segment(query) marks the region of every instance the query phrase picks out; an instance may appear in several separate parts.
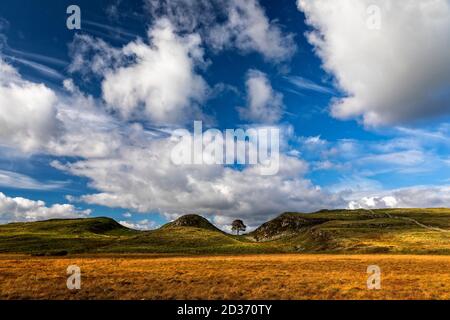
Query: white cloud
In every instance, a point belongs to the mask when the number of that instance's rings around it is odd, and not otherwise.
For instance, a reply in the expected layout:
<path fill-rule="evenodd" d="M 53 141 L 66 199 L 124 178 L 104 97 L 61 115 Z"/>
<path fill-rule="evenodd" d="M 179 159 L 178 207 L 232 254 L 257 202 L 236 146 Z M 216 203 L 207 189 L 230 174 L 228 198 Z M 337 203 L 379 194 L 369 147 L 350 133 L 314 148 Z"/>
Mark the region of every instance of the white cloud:
<path fill-rule="evenodd" d="M 27 189 L 34 190 L 46 190 L 57 189 L 63 187 L 65 183 L 59 182 L 49 182 L 47 183 L 38 181 L 26 175 L 10 171 L 0 169 L 0 186 L 11 188 Z"/>
<path fill-rule="evenodd" d="M 66 92 L 56 92 L 44 85 L 23 79 L 16 69 L 4 61 L 0 55 L 0 146 L 16 149 L 27 154 L 40 153 L 58 156 L 93 157 L 105 156 L 113 152 L 122 143 L 120 133 L 121 125 L 112 116 L 107 114 L 105 106 L 99 101 L 83 93 L 74 85 L 73 81 L 68 79 L 63 82 Z M 10 182 L 19 182 L 17 177 L 8 176 Z"/>
<path fill-rule="evenodd" d="M 294 44 L 292 35 L 283 35 L 280 29 L 275 23 L 271 23 L 265 14 L 264 10 L 256 0 L 241 1 L 239 0 L 232 0 L 227 8 L 228 18 L 224 24 L 218 25 L 211 29 L 210 38 L 214 46 L 218 49 L 235 46 L 244 52 L 255 51 L 260 52 L 265 58 L 277 61 L 284 60 L 292 56 L 296 49 Z"/>
<path fill-rule="evenodd" d="M 146 0 L 145 3 L 149 13 L 153 19 L 158 19 L 162 17 L 168 18 L 176 28 L 178 31 L 183 32 L 191 33 L 204 30 L 199 30 L 216 23 L 217 15 L 225 10 L 226 1 L 204 0 L 198 0 L 194 1 L 188 0 Z"/>
<path fill-rule="evenodd" d="M 46 206 L 45 202 L 31 200 L 19 197 L 11 198 L 0 192 L 0 223 L 43 220 L 55 218 L 78 218 L 87 216 L 92 212 L 89 210 L 78 210 L 73 205 L 67 204 L 55 204 L 49 207 Z"/>
<path fill-rule="evenodd" d="M 219 165 L 200 165 L 178 166 L 171 163 L 171 151 L 176 143 L 169 138 L 160 138 L 146 141 L 141 144 L 122 146 L 117 156 L 100 159 L 90 159 L 66 164 L 56 163 L 55 166 L 72 174 L 88 178 L 90 186 L 99 192 L 82 196 L 79 200 L 92 204 L 104 205 L 110 207 L 120 207 L 139 212 L 158 212 L 165 215 L 196 213 L 211 216 L 241 217 L 254 223 L 263 221 L 269 217 L 287 210 L 302 211 L 312 211 L 318 209 L 346 205 L 339 196 L 330 194 L 322 190 L 303 177 L 308 167 L 306 163 L 299 159 L 291 156 L 281 155 L 279 173 L 274 176 L 262 176 L 258 167 L 252 166 L 240 170 Z"/>
<path fill-rule="evenodd" d="M 128 228 L 138 230 L 143 230 L 141 231 L 156 229 L 158 226 L 155 222 L 147 219 L 144 219 L 137 222 L 123 221 L 119 221 L 120 224 Z"/>
<path fill-rule="evenodd" d="M 58 96 L 59 100 L 57 118 L 62 125 L 62 129 L 60 135 L 55 139 L 48 141 L 44 149 L 46 153 L 58 156 L 73 156 L 86 158 L 99 157 L 104 157 L 114 153 L 123 142 L 121 133 L 122 125 L 110 115 L 106 113 L 105 107 L 97 100 L 85 95 L 78 90 L 70 79 L 63 82 L 68 91 L 67 95 L 62 95 Z"/>
<path fill-rule="evenodd" d="M 37 72 L 41 74 L 42 76 L 56 80 L 61 80 L 64 78 L 61 73 L 54 69 L 40 63 L 38 63 L 28 59 L 15 57 L 13 56 L 5 55 L 5 57 L 14 62 L 17 63 L 21 64 L 33 69 Z"/>
<path fill-rule="evenodd" d="M 37 149 L 56 136 L 60 128 L 56 117 L 57 113 L 56 109 L 57 97 L 55 93 L 43 84 L 39 84 L 23 80 L 15 69 L 3 61 L 0 56 L 0 143 L 4 145 L 15 147 L 24 151 L 31 151 Z"/>
<path fill-rule="evenodd" d="M 448 152 L 450 152 L 450 143 L 447 138 L 449 131 L 449 125 L 442 125 L 432 130 L 399 128 L 390 131 L 390 137 L 383 137 L 373 140 L 358 140 L 344 139 L 336 141 L 330 141 L 317 137 L 302 137 L 298 139 L 299 144 L 298 148 L 303 159 L 308 160 L 313 170 L 326 170 L 333 169 L 335 173 L 341 176 L 380 179 L 384 179 L 389 173 L 391 182 L 401 185 L 406 181 L 411 184 L 411 174 L 420 175 L 420 179 L 427 177 L 428 181 L 434 181 L 440 185 L 444 179 L 449 178 L 448 172 Z M 342 184 L 349 183 L 345 180 Z"/>
<path fill-rule="evenodd" d="M 281 119 L 283 111 L 283 97 L 281 93 L 274 91 L 266 74 L 263 73 L 257 70 L 250 70 L 247 74 L 246 86 L 247 90 L 247 108 L 238 108 L 239 113 L 241 118 L 246 120 L 255 121 L 259 123 L 275 123 Z"/>
<path fill-rule="evenodd" d="M 371 209 L 378 208 L 441 208 L 450 206 L 450 186 L 416 186 L 414 187 L 404 188 L 400 189 L 383 191 L 349 201 L 348 208 L 352 209 L 365 208 Z"/>
<path fill-rule="evenodd" d="M 387 196 L 383 197 L 364 197 L 356 201 L 350 201 L 348 205 L 348 208 L 353 210 L 358 209 L 362 209 L 362 208 L 366 209 L 385 208 L 392 208 L 396 207 L 397 203 L 398 203 L 395 197 L 390 196 Z"/>
<path fill-rule="evenodd" d="M 323 197 L 323 192 L 303 177 L 308 165 L 296 157 L 282 156 L 282 165 L 278 175 L 270 178 L 261 176 L 259 168 L 251 167 L 241 170 L 220 166 L 176 166 L 171 161 L 170 155 L 174 142 L 163 134 L 144 129 L 141 125 L 124 122 L 105 112 L 105 106 L 102 102 L 82 93 L 71 80 L 64 81 L 65 92 L 54 92 L 44 86 L 22 80 L 21 76 L 9 65 L 2 63 L 0 71 L 9 76 L 0 78 L 2 88 L 8 88 L 14 83 L 31 86 L 40 86 L 51 98 L 51 109 L 53 113 L 47 129 L 56 123 L 58 131 L 47 136 L 34 145 L 31 151 L 59 156 L 82 157 L 77 161 L 64 165 L 54 161 L 54 167 L 90 179 L 89 186 L 99 192 L 81 197 L 82 201 L 113 207 L 121 207 L 140 212 L 156 211 L 173 216 L 190 212 L 208 215 L 227 216 L 245 215 L 254 222 L 263 220 L 286 209 L 314 210 L 329 203 L 343 203 L 341 199 L 331 196 Z M 167 20 L 161 20 L 149 30 L 149 44 L 137 39 L 121 49 L 115 49 L 102 42 L 95 43 L 90 39 L 82 39 L 86 45 L 78 56 L 75 51 L 72 69 L 85 75 L 83 65 L 92 61 L 92 72 L 103 77 L 103 97 L 109 107 L 128 117 L 142 112 L 153 122 L 173 122 L 190 118 L 185 113 L 195 111 L 195 104 L 202 101 L 208 89 L 202 78 L 195 74 L 195 68 L 205 64 L 199 36 L 194 34 L 183 36 L 176 35 Z M 28 202 L 20 198 L 6 198 L 10 209 L 13 203 L 18 209 L 10 210 L 4 221 L 45 219 L 52 216 L 88 215 L 87 211 L 79 211 L 71 205 L 56 205 L 48 208 L 43 202 Z M 254 73 L 257 84 L 249 86 L 249 106 L 275 107 L 267 112 L 263 120 L 278 118 L 278 110 L 281 106 L 281 96 L 273 91 L 265 75 Z M 10 131 L 3 140 L 19 139 L 20 133 Z M 140 221 L 133 226 L 139 228 L 147 223 Z M 263 101 L 259 100 L 258 94 L 264 94 Z"/>
<path fill-rule="evenodd" d="M 302 90 L 306 90 L 313 91 L 325 94 L 334 94 L 334 90 L 323 85 L 314 82 L 308 79 L 298 76 L 288 76 L 284 78 L 298 89 Z"/>
<path fill-rule="evenodd" d="M 69 66 L 68 71 L 72 73 L 79 72 L 84 78 L 88 79 L 91 74 L 102 76 L 112 68 L 119 67 L 122 62 L 123 56 L 121 49 L 112 47 L 102 39 L 98 38 L 94 38 L 85 34 L 76 34 L 73 41 L 69 46 L 70 50 L 71 62 Z"/>
<path fill-rule="evenodd" d="M 384 192 L 382 185 L 372 184 L 369 178 L 382 170 L 395 172 L 400 168 L 413 170 L 430 162 L 429 153 L 411 139 L 399 140 L 376 146 L 343 139 L 334 145 L 318 136 L 303 139 L 304 148 L 321 155 L 316 168 L 325 169 L 349 162 L 365 173 L 360 181 L 355 181 L 349 191 L 344 189 L 329 191 L 320 189 L 305 177 L 309 165 L 299 158 L 300 151 L 290 149 L 281 156 L 279 173 L 274 176 L 261 176 L 257 167 L 236 168 L 219 166 L 176 166 L 169 159 L 174 142 L 167 138 L 171 131 L 166 129 L 166 136 L 117 118 L 104 110 L 108 108 L 121 114 L 127 120 L 142 116 L 158 124 L 181 122 L 189 119 L 206 97 L 209 87 L 196 72 L 196 68 L 205 65 L 200 37 L 195 33 L 178 35 L 167 20 L 160 20 L 149 31 L 148 43 L 138 39 L 119 49 L 86 37 L 87 49 L 76 56 L 71 68 L 84 74 L 83 64 L 91 62 L 92 72 L 103 77 L 103 98 L 107 104 L 82 93 L 70 80 L 63 82 L 67 93 L 57 93 L 42 85 L 23 80 L 16 70 L 0 60 L 0 99 L 18 107 L 16 117 L 12 117 L 6 104 L 0 104 L 7 112 L 0 113 L 0 125 L 2 120 L 8 125 L 0 128 L 0 143 L 26 150 L 35 150 L 52 155 L 82 158 L 66 164 L 55 162 L 53 167 L 90 180 L 88 186 L 95 191 L 78 199 L 93 204 L 124 208 L 139 212 L 157 212 L 173 217 L 188 213 L 197 213 L 209 216 L 226 229 L 233 218 L 243 218 L 251 227 L 283 211 L 312 211 L 324 208 L 344 207 L 353 200 L 355 208 L 359 205 L 374 206 L 413 205 L 421 192 L 413 189 Z M 229 8 L 234 8 L 222 24 L 214 22 L 214 27 L 223 30 L 231 45 L 245 51 L 256 51 L 273 60 L 284 59 L 289 55 L 270 46 L 279 47 L 288 38 L 274 31 L 280 28 L 269 24 L 259 5 L 251 1 L 240 5 L 231 0 Z M 251 121 L 273 123 L 280 120 L 283 112 L 283 96 L 273 89 L 266 74 L 253 69 L 247 76 L 248 105 L 240 110 L 242 116 Z M 71 205 L 56 205 L 48 207 L 42 202 L 18 198 L 9 198 L 3 195 L 2 221 L 44 219 L 50 217 L 87 216 L 89 211 L 80 211 Z M 431 205 L 445 204 L 446 198 L 439 199 L 433 196 L 434 189 L 423 193 L 423 203 Z M 152 221 L 131 222 L 126 215 L 123 224 L 137 229 L 152 228 Z M 18 175 L 8 175 L 4 180 L 33 186 L 35 182 Z M 27 106 L 43 112 L 41 121 L 20 115 L 29 113 Z M 300 78 L 302 88 L 325 90 Z M 255 19 L 255 30 L 242 30 L 243 25 Z M 90 59 L 84 54 L 89 51 L 94 48 Z M 439 133 L 434 139 L 441 139 L 447 135 Z M 246 23 L 238 19 L 242 14 Z"/>
<path fill-rule="evenodd" d="M 147 0 L 149 10 L 153 17 L 158 18 L 162 16 L 168 17 L 180 32 L 199 32 L 209 45 L 216 50 L 231 49 L 238 48 L 242 53 L 257 52 L 262 54 L 265 59 L 278 62 L 288 59 L 292 56 L 296 49 L 292 34 L 284 34 L 279 26 L 274 21 L 270 21 L 263 8 L 257 0 L 242 1 L 238 0 L 229 0 L 225 1 L 217 0 L 201 0 L 197 1 L 183 0 L 168 0 L 164 1 L 152 0 Z"/>
<path fill-rule="evenodd" d="M 298 139 L 303 149 L 304 148 L 315 152 L 318 150 L 320 151 L 323 148 L 327 146 L 328 142 L 328 141 L 322 139 L 320 135 L 319 136 L 301 137 Z"/>
<path fill-rule="evenodd" d="M 202 77 L 196 73 L 196 69 L 205 66 L 200 36 L 196 34 L 181 36 L 176 35 L 170 22 L 166 19 L 159 19 L 148 31 L 148 44 L 140 39 L 129 43 L 121 49 L 113 48 L 101 40 L 97 41 L 87 36 L 79 37 L 73 46 L 73 54 L 74 60 L 71 66 L 71 71 L 78 71 L 86 75 L 88 64 L 91 72 L 104 77 L 101 85 L 103 98 L 111 110 L 115 111 L 125 119 L 145 119 L 159 125 L 185 123 L 193 118 L 201 119 L 202 115 L 199 106 L 208 97 L 209 87 Z"/>
<path fill-rule="evenodd" d="M 373 126 L 414 121 L 450 112 L 450 64 L 447 56 L 450 51 L 450 3 L 446 0 L 403 1 L 389 0 L 358 0 L 338 1 L 316 0 L 298 0 L 298 7 L 305 13 L 308 24 L 314 27 L 314 31 L 308 34 L 308 41 L 315 46 L 317 53 L 323 61 L 325 69 L 334 75 L 338 84 L 348 97 L 336 100 L 330 110 L 335 117 L 342 119 L 361 117 L 366 125 Z M 373 12 L 367 9 L 375 4 L 380 10 L 380 30 L 374 30 L 369 23 L 374 17 Z"/>
<path fill-rule="evenodd" d="M 364 156 L 355 161 L 364 166 L 372 164 L 391 165 L 398 165 L 403 167 L 412 166 L 416 166 L 420 165 L 424 163 L 426 159 L 425 154 L 420 150 L 404 150 L 397 152 L 388 152 L 380 154 Z"/>

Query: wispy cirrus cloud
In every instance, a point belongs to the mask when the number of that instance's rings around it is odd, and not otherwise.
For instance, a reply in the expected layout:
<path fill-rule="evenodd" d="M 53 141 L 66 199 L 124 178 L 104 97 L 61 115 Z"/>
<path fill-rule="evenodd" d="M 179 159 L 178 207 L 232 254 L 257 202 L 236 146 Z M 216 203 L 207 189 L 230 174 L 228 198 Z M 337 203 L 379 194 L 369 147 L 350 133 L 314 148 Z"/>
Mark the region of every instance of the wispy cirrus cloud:
<path fill-rule="evenodd" d="M 44 63 L 56 66 L 64 67 L 69 65 L 69 62 L 61 59 L 42 54 L 40 54 L 33 52 L 28 52 L 21 50 L 14 49 L 9 46 L 5 48 L 5 52 L 11 55 L 18 56 L 24 58 L 31 59 L 29 60 L 34 60 L 43 64 Z"/>
<path fill-rule="evenodd" d="M 42 75 L 46 77 L 47 77 L 58 80 L 62 80 L 65 78 L 64 75 L 55 69 L 43 64 L 28 59 L 15 57 L 15 56 L 8 55 L 4 55 L 5 58 L 10 60 L 11 61 L 28 67 L 33 69 Z"/>
<path fill-rule="evenodd" d="M 140 35 L 130 32 L 123 28 L 104 23 L 83 19 L 83 30 L 88 33 L 103 38 L 115 40 L 119 40 L 124 42 L 128 42 L 135 39 L 140 38 Z"/>
<path fill-rule="evenodd" d="M 286 76 L 285 79 L 297 89 L 301 91 L 312 91 L 320 93 L 332 95 L 336 94 L 335 90 L 326 86 L 319 84 L 308 79 L 300 76 Z"/>
<path fill-rule="evenodd" d="M 38 190 L 46 190 L 59 189 L 63 188 L 66 184 L 66 182 L 43 182 L 32 178 L 26 175 L 15 172 L 0 169 L 0 186 L 11 188 L 21 189 Z"/>
<path fill-rule="evenodd" d="M 130 38 L 130 39 L 134 39 L 139 37 L 139 35 L 130 32 L 120 27 L 112 26 L 108 24 L 93 21 L 89 20 L 83 19 L 83 24 L 90 26 L 96 27 L 112 33 L 118 34 L 121 36 L 126 36 Z"/>

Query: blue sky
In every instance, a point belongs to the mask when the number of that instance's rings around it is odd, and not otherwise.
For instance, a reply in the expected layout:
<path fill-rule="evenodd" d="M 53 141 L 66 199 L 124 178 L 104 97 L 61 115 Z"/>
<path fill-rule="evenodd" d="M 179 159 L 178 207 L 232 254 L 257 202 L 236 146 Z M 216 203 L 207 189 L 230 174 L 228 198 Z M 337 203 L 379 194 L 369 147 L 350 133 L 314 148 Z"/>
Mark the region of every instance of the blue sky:
<path fill-rule="evenodd" d="M 18 0 L 0 2 L 0 126 L 0 215 L 1 222 L 38 220 L 53 217 L 90 216 L 110 216 L 131 227 L 152 228 L 184 213 L 201 213 L 225 229 L 233 218 L 244 218 L 252 227 L 283 211 L 312 211 L 324 208 L 428 207 L 449 206 L 448 186 L 450 175 L 448 114 L 450 110 L 449 23 L 449 1 L 423 1 L 423 6 L 400 4 L 390 1 L 293 1 L 188 1 L 33 1 Z M 193 120 L 203 120 L 206 127 L 224 129 L 268 125 L 280 128 L 282 135 L 281 171 L 274 177 L 254 176 L 250 168 L 174 168 L 163 159 L 168 143 L 166 135 L 176 128 L 192 129 Z M 73 3 L 81 8 L 81 30 L 66 29 L 66 8 Z"/>

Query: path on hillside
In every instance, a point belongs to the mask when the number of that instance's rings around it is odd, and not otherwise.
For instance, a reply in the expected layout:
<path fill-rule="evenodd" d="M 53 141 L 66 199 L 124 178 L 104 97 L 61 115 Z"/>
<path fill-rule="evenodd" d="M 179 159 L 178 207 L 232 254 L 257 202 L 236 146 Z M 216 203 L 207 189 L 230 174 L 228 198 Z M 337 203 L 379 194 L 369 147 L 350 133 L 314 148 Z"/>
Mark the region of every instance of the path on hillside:
<path fill-rule="evenodd" d="M 449 233 L 450 231 L 450 230 L 448 230 L 442 229 L 438 227 L 434 227 L 426 225 L 412 218 L 406 217 L 393 216 L 389 213 L 388 212 L 384 212 L 389 218 L 394 219 L 398 219 L 412 222 L 421 227 L 429 230 L 434 231 Z M 373 210 L 369 209 L 363 209 L 366 210 L 376 215 L 376 214 Z"/>

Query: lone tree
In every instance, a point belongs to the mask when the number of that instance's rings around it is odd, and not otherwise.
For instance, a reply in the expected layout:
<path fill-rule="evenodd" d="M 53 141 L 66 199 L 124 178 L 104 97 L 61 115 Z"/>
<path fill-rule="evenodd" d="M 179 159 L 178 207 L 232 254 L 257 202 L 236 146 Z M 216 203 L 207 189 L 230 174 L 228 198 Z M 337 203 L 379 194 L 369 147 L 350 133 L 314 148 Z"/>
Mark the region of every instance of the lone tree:
<path fill-rule="evenodd" d="M 243 221 L 238 219 L 232 222 L 232 231 L 236 231 L 236 233 L 238 236 L 240 231 L 245 232 L 246 228 L 246 226 L 243 222 Z"/>

